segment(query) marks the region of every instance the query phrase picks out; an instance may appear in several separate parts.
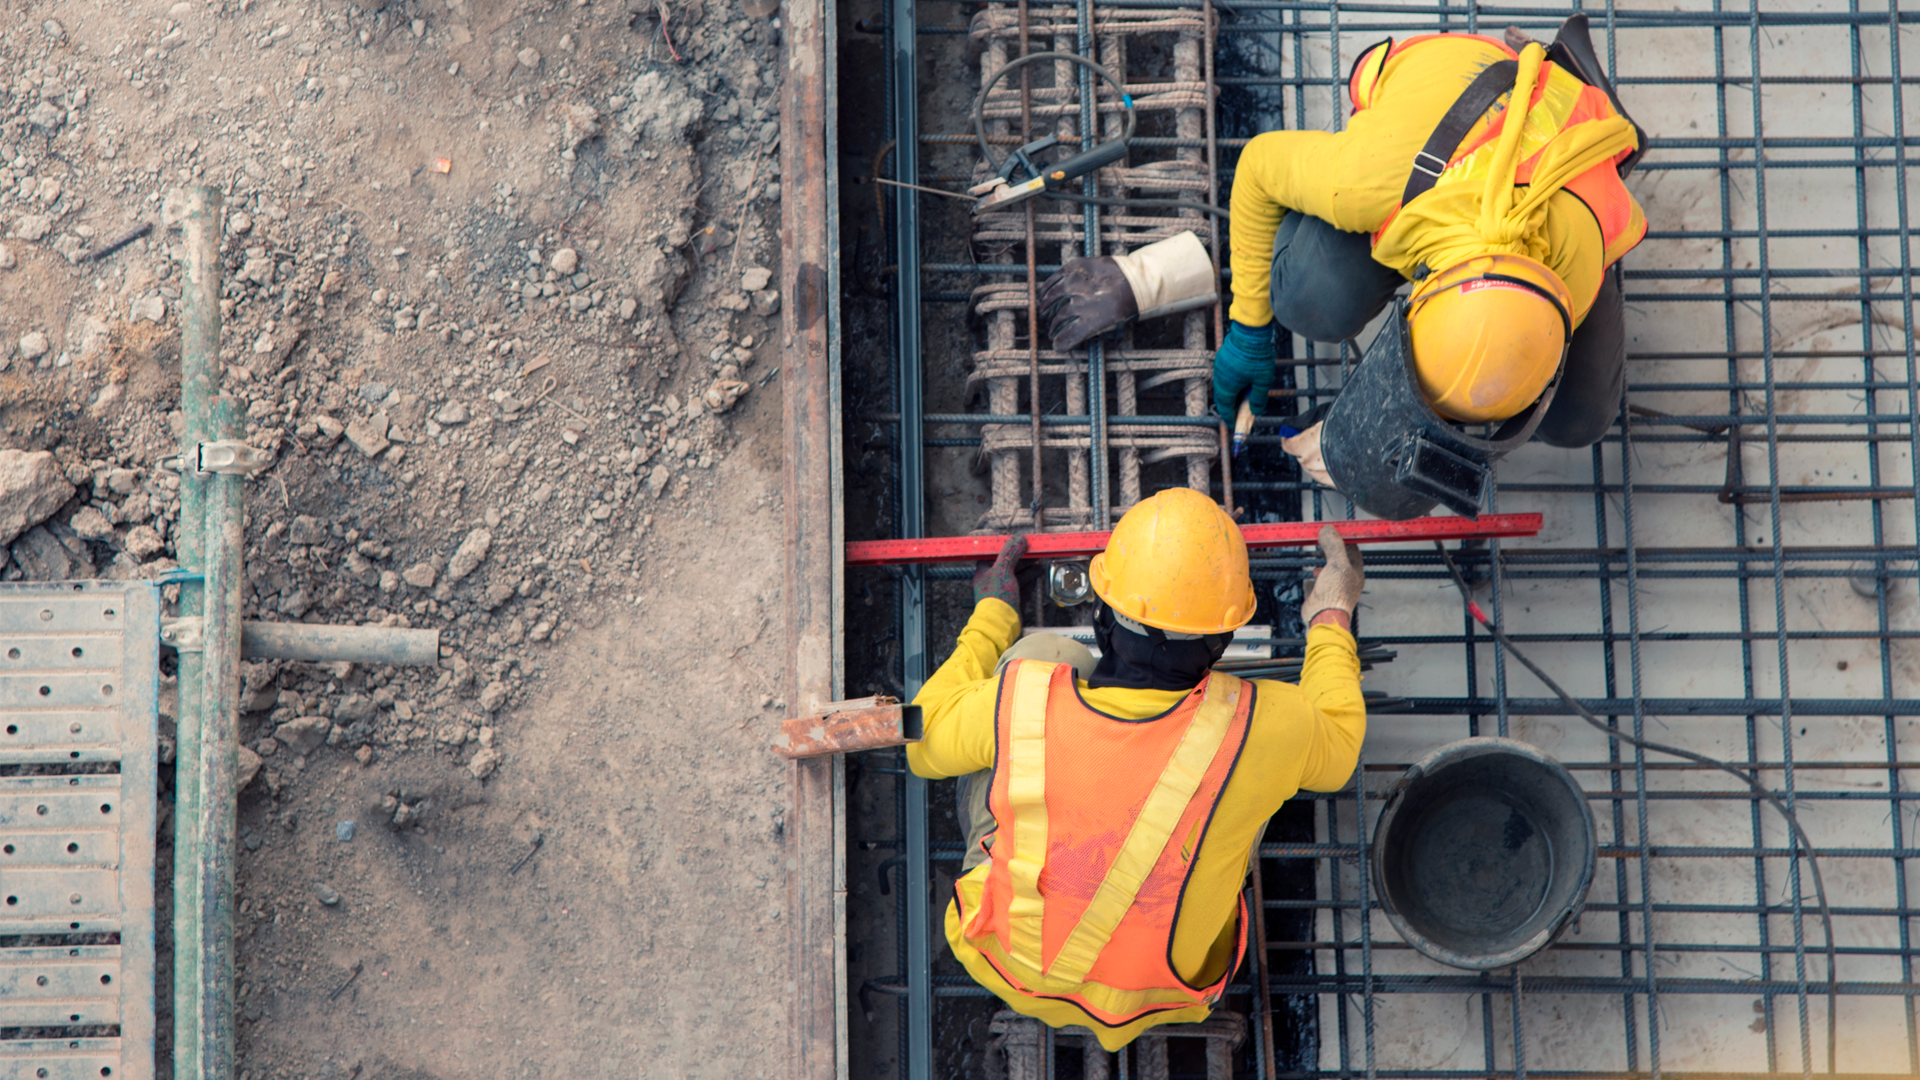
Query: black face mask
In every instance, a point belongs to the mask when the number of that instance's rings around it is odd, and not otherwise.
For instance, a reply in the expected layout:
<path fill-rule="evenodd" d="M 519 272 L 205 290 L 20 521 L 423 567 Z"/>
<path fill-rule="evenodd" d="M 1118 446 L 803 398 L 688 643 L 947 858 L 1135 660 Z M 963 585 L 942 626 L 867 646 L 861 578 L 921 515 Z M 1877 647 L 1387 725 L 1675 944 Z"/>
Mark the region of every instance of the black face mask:
<path fill-rule="evenodd" d="M 1088 684 L 1092 689 L 1105 687 L 1186 691 L 1198 686 L 1232 641 L 1231 632 L 1184 640 L 1170 639 L 1161 630 L 1147 626 L 1143 635 L 1118 624 L 1111 609 L 1103 603 L 1097 605 L 1095 627 L 1096 639 L 1101 654 Z"/>

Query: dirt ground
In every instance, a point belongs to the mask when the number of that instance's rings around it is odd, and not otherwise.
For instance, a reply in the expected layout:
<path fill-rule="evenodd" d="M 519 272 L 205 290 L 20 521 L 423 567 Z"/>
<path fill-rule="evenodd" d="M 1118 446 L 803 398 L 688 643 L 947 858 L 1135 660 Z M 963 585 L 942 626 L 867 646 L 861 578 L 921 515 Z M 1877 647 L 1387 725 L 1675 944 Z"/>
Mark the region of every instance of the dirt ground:
<path fill-rule="evenodd" d="M 439 670 L 266 662 L 246 666 L 243 766 L 261 766 L 241 796 L 239 1051 L 243 1077 L 767 1076 L 783 1064 L 788 991 L 783 840 L 787 768 L 764 749 L 782 670 L 778 370 L 778 21 L 742 0 L 78 0 L 0 4 L 0 448 L 54 453 L 72 496 L 0 552 L 0 580 L 155 576 L 173 567 L 179 479 L 164 463 L 177 446 L 180 252 L 169 192 L 187 183 L 221 187 L 227 214 L 224 386 L 275 466 L 248 486 L 246 618 L 437 627 L 443 636 Z M 89 257 L 144 223 L 153 233 L 97 260 Z"/>

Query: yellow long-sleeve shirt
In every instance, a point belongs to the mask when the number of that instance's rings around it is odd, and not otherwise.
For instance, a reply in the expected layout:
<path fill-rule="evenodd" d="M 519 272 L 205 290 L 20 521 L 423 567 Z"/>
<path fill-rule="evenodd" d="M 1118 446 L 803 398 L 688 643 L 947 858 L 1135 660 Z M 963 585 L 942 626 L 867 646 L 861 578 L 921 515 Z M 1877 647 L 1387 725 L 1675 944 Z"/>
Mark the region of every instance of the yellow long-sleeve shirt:
<path fill-rule="evenodd" d="M 1274 236 L 1287 211 L 1305 212 L 1345 231 L 1372 233 L 1381 228 L 1400 201 L 1414 157 L 1460 94 L 1487 65 L 1510 56 L 1493 42 L 1466 35 L 1447 35 L 1419 43 L 1387 61 L 1375 88 L 1371 106 L 1354 114 L 1345 131 L 1274 131 L 1253 138 L 1239 158 L 1231 198 L 1232 319 L 1250 327 L 1266 326 L 1272 319 L 1269 294 Z M 1582 323 L 1603 279 L 1606 242 L 1592 212 L 1572 194 L 1563 190 L 1549 197 L 1530 246 L 1566 284 L 1573 299 L 1573 322 Z M 1410 278 L 1424 257 L 1416 242 L 1403 256 L 1387 263 Z M 1468 145 L 1480 138 L 1488 122 L 1483 117 L 1462 141 Z"/>
<path fill-rule="evenodd" d="M 1355 640 L 1345 629 L 1322 624 L 1309 629 L 1300 685 L 1258 679 L 1258 693 L 1244 748 L 1219 801 L 1189 879 L 1170 951 L 1175 971 L 1192 986 L 1217 981 L 1231 961 L 1237 937 L 1237 900 L 1253 851 L 1270 817 L 1299 790 L 1338 791 L 1351 777 L 1365 733 L 1365 712 Z M 1020 637 L 1020 618 L 1010 606 L 991 597 L 979 602 L 951 654 L 914 699 L 923 710 L 924 739 L 907 747 L 908 764 L 916 775 L 932 779 L 959 776 L 994 766 L 998 657 Z M 961 935 L 957 903 L 949 903 L 945 926 L 950 947 L 972 976 L 1016 1010 L 1056 1026 L 1088 1024 L 1110 1051 L 1124 1045 L 1150 1026 L 1203 1019 L 1207 1011 L 1199 1007 L 1152 1015 L 1120 1028 L 1103 1029 L 1072 1003 L 1023 997 Z M 1092 708 L 1123 719 L 1141 720 L 1166 712 L 1186 695 L 1180 691 L 1092 688 L 1077 682 L 1082 700 Z"/>

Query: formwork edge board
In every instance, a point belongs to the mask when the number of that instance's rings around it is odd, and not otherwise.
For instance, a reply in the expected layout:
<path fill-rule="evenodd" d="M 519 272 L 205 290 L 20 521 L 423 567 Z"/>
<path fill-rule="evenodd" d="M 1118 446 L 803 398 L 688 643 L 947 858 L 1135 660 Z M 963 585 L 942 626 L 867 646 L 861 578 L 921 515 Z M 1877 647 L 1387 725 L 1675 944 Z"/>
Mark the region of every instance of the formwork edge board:
<path fill-rule="evenodd" d="M 834 7 L 830 0 L 797 0 L 783 6 L 785 106 L 781 109 L 782 221 L 782 368 L 786 529 L 786 595 L 787 697 L 800 709 L 816 707 L 840 697 L 840 494 L 837 445 L 838 284 L 837 243 L 833 233 L 837 205 L 832 138 L 834 91 Z M 791 979 L 788 1075 L 795 1080 L 842 1080 L 846 1075 L 844 958 L 843 767 L 836 759 L 821 759 L 793 764 L 788 886 Z"/>

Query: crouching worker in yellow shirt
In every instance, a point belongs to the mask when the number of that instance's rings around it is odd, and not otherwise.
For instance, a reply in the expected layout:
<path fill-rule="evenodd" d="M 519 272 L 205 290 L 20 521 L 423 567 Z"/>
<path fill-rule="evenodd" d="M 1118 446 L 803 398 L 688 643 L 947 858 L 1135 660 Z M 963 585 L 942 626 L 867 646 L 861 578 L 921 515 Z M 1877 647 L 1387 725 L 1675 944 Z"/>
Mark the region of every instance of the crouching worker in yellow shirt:
<path fill-rule="evenodd" d="M 1364 582 L 1359 558 L 1328 528 L 1319 537 L 1327 562 L 1301 612 L 1310 629 L 1300 685 L 1238 678 L 1209 670 L 1255 610 L 1246 547 L 1233 520 L 1201 493 L 1177 487 L 1141 502 L 1124 516 L 1090 569 L 1098 606 L 1099 661 L 1064 637 L 1038 634 L 1022 639 L 1013 570 L 1027 543 L 1018 536 L 975 579 L 976 607 L 952 654 L 919 693 L 926 737 L 906 750 L 911 769 L 924 778 L 962 777 L 961 820 L 970 824 L 968 861 L 944 920 L 948 944 L 971 975 L 1015 1010 L 1056 1027 L 1085 1026 L 1114 1051 L 1153 1026 L 1206 1019 L 1245 954 L 1247 917 L 1240 891 L 1268 819 L 1298 790 L 1333 791 L 1345 786 L 1355 767 L 1366 723 L 1351 616 Z"/>
<path fill-rule="evenodd" d="M 1647 233 L 1646 216 L 1623 182 L 1645 145 L 1594 55 L 1584 14 L 1573 16 L 1549 49 L 1512 30 L 1507 39 L 1442 33 L 1381 42 L 1358 57 L 1348 84 L 1354 112 L 1344 131 L 1273 131 L 1254 138 L 1240 156 L 1231 195 L 1233 321 L 1214 359 L 1215 410 L 1231 425 L 1242 397 L 1250 413 L 1266 414 L 1275 380 L 1275 325 L 1319 342 L 1352 339 L 1411 281 L 1411 287 L 1333 403 L 1296 415 L 1282 427 L 1283 447 L 1312 479 L 1338 489 L 1371 514 L 1397 520 L 1425 515 L 1439 501 L 1462 515 L 1477 512 L 1491 463 L 1532 438 L 1560 448 L 1588 447 L 1600 440 L 1619 414 L 1624 389 L 1625 319 L 1619 260 Z"/>

